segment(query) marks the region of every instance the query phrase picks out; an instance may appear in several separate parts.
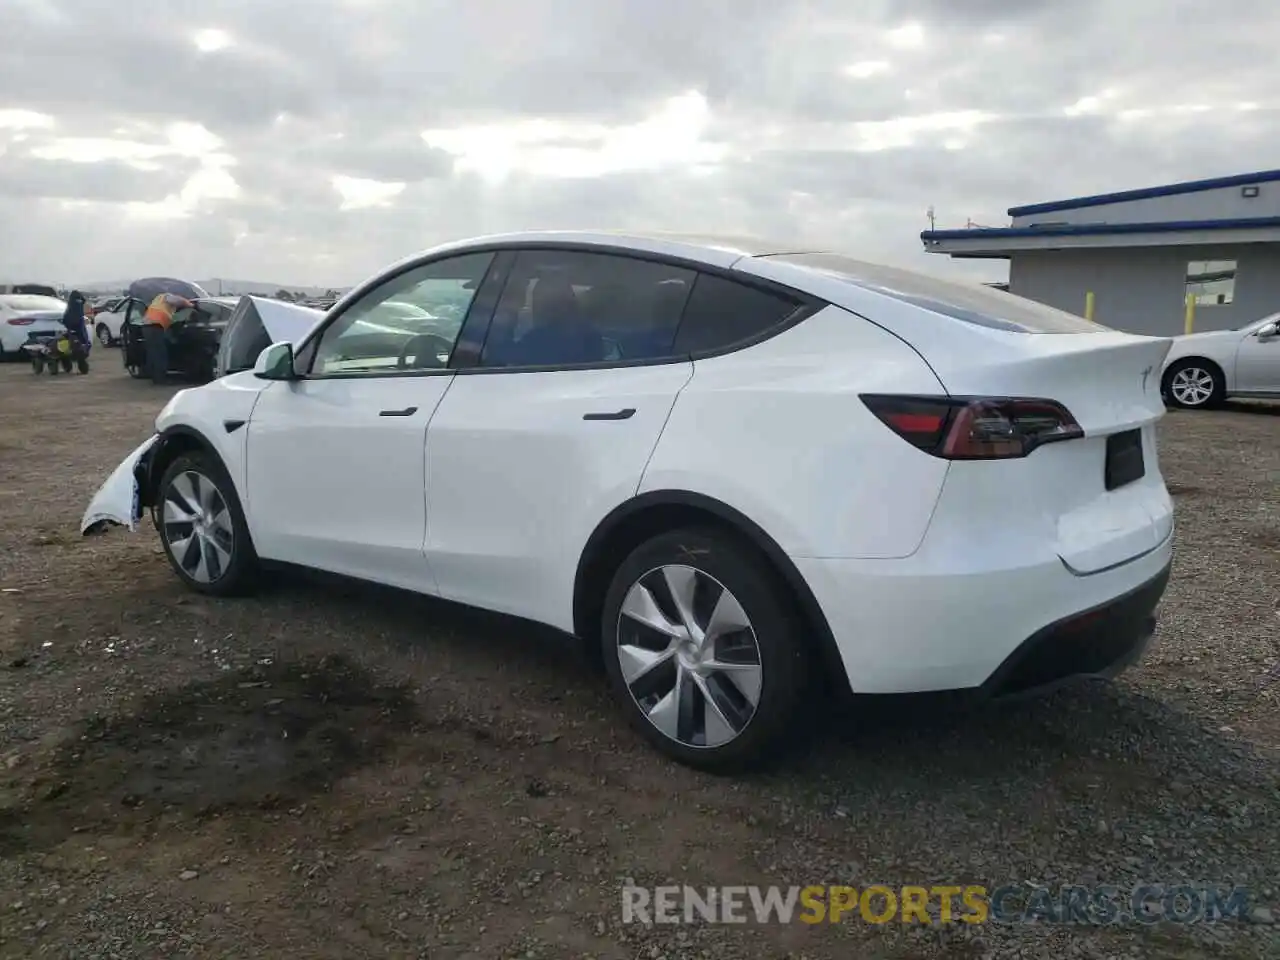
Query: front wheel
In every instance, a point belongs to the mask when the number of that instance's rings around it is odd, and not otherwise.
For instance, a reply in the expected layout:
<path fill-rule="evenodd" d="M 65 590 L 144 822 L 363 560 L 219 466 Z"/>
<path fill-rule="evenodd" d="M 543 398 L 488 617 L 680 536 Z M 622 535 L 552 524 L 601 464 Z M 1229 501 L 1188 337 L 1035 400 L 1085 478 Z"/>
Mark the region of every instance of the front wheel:
<path fill-rule="evenodd" d="M 715 529 L 692 528 L 660 534 L 638 547 L 617 570 L 604 603 L 602 634 L 604 661 L 612 689 L 634 727 L 661 752 L 684 764 L 709 771 L 726 772 L 757 766 L 773 759 L 786 738 L 804 698 L 808 677 L 808 651 L 792 604 L 777 574 L 748 546 Z"/>
<path fill-rule="evenodd" d="M 1220 371 L 1214 366 L 1204 361 L 1195 359 L 1184 359 L 1173 363 L 1165 374 L 1162 385 L 1164 393 L 1173 406 L 1186 409 L 1203 409 L 1219 406 L 1225 398 L 1225 381 Z"/>
<path fill-rule="evenodd" d="M 96 328 L 96 334 L 99 341 L 104 347 L 109 347 L 114 343 L 114 339 L 111 334 L 110 330 L 105 323 L 99 323 Z"/>
<path fill-rule="evenodd" d="M 234 485 L 220 462 L 210 454 L 199 452 L 180 456 L 166 468 L 161 478 L 153 517 L 172 568 L 188 587 L 201 593 L 223 596 L 247 592 L 256 584 L 258 561 Z"/>

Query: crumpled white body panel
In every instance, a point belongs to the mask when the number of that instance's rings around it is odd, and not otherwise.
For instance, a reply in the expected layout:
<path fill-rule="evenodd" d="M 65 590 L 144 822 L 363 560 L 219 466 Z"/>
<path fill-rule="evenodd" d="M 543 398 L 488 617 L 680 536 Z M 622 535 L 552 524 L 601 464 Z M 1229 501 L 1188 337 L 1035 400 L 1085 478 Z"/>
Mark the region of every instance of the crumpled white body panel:
<path fill-rule="evenodd" d="M 137 522 L 140 518 L 139 491 L 134 470 L 139 461 L 157 441 L 158 436 L 152 436 L 132 451 L 117 467 L 103 484 L 91 501 L 81 521 L 81 534 L 86 534 L 103 524 L 115 524 L 128 527 L 131 531 L 136 530 Z"/>

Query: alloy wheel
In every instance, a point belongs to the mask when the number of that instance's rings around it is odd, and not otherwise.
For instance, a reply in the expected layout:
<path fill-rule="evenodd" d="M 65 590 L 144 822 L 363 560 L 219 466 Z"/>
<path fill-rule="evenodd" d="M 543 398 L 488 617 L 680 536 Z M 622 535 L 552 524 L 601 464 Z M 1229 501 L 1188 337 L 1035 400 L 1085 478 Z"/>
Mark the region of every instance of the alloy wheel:
<path fill-rule="evenodd" d="M 161 532 L 175 561 L 185 574 L 198 583 L 213 583 L 225 575 L 230 566 L 234 545 L 234 528 L 226 500 L 214 482 L 196 471 L 186 471 L 176 476 L 167 489 L 161 507 Z"/>
<path fill-rule="evenodd" d="M 1215 388 L 1214 376 L 1208 371 L 1202 368 L 1192 366 L 1182 368 L 1175 372 L 1169 382 L 1169 389 L 1174 398 L 1180 403 L 1187 406 L 1199 406 L 1205 404 L 1213 395 Z"/>
<path fill-rule="evenodd" d="M 112 338 L 109 330 L 105 324 L 98 326 L 98 337 L 99 341 L 103 346 L 108 347 L 112 345 Z"/>
<path fill-rule="evenodd" d="M 759 703 L 763 676 L 760 650 L 753 627 L 738 599 L 714 577 L 690 565 L 665 565 L 646 572 L 627 590 L 617 624 L 617 651 L 622 677 L 633 699 L 645 717 L 663 735 L 689 748 L 721 748 L 742 734 L 754 716 Z"/>

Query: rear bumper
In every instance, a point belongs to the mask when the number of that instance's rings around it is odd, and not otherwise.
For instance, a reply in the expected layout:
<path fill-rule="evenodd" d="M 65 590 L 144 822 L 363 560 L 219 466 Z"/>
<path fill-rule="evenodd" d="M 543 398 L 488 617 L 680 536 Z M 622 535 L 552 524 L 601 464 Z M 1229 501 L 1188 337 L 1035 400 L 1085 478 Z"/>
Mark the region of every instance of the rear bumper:
<path fill-rule="evenodd" d="M 1041 690 L 1076 676 L 1114 675 L 1140 657 L 1154 630 L 1153 613 L 1167 585 L 1172 557 L 1172 534 L 1154 550 L 1117 567 L 1086 576 L 1072 574 L 1057 555 L 1020 565 L 1005 563 L 981 564 L 982 551 L 961 557 L 884 561 L 794 559 L 795 563 L 813 593 L 829 625 L 853 693 L 886 694 L 960 691 L 979 696 L 1005 696 Z"/>
<path fill-rule="evenodd" d="M 979 688 L 981 694 L 994 699 L 1044 693 L 1077 677 L 1113 677 L 1140 659 L 1156 629 L 1155 610 L 1167 587 L 1172 565 L 1167 565 L 1157 575 L 1130 592 L 1098 607 L 1064 618 L 1038 631 L 1017 647 Z"/>

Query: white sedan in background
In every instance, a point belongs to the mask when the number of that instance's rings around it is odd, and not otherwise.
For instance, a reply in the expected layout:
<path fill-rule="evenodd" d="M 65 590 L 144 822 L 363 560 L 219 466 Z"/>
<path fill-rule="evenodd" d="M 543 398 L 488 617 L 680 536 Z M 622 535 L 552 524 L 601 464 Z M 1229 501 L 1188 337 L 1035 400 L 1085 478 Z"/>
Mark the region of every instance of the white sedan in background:
<path fill-rule="evenodd" d="M 963 689 L 979 697 L 1028 692 L 1079 675 L 1112 675 L 1141 656 L 1172 564 L 1173 507 L 1159 467 L 1155 423 L 1165 413 L 1156 378 L 1171 341 L 1116 332 L 1026 299 L 781 245 L 582 233 L 532 233 L 443 244 L 369 279 L 322 316 L 258 305 L 270 341 L 252 368 L 176 394 L 156 417 L 156 434 L 128 455 L 95 496 L 80 524 L 83 533 L 110 522 L 133 528 L 148 511 L 176 576 L 192 590 L 220 596 L 257 587 L 261 563 L 299 564 L 533 620 L 578 635 L 602 659 L 621 711 L 656 748 L 686 764 L 720 770 L 756 762 L 805 732 L 801 712 L 819 675 L 859 694 Z M 410 302 L 436 319 L 391 323 Z"/>
<path fill-rule="evenodd" d="M 1229 397 L 1280 399 L 1280 312 L 1232 330 L 1213 331 L 1176 337 L 1165 361 L 1161 381 L 1162 391 L 1172 406 L 1186 408 L 1209 408 L 1220 404 Z"/>
<path fill-rule="evenodd" d="M 107 303 L 90 321 L 95 336 L 103 346 L 112 346 L 118 343 L 121 337 L 127 310 L 131 301 L 126 296 Z M 141 311 L 145 309 L 145 305 L 137 303 L 134 311 Z"/>
<path fill-rule="evenodd" d="M 0 360 L 22 357 L 32 334 L 50 334 L 60 332 L 63 328 L 61 321 L 67 303 L 54 297 L 24 294 L 2 294 L 0 298 Z"/>

